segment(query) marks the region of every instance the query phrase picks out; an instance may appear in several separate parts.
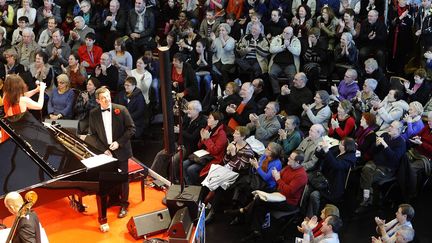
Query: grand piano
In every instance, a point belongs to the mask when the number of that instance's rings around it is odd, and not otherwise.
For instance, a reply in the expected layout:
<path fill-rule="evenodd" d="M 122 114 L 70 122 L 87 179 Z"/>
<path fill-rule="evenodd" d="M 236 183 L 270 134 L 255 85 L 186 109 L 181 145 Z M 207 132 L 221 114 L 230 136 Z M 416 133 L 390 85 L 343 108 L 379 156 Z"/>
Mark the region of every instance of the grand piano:
<path fill-rule="evenodd" d="M 39 195 L 38 205 L 64 197 L 69 196 L 73 205 L 77 206 L 79 211 L 84 211 L 81 200 L 75 200 L 75 194 L 80 199 L 83 195 L 96 194 L 98 209 L 98 221 L 102 225 L 107 223 L 105 194 L 99 190 L 99 178 L 102 173 L 108 173 L 111 163 L 91 168 L 82 163 L 82 159 L 91 158 L 102 153 L 90 145 L 82 141 L 73 134 L 62 128 L 52 125 L 43 124 L 36 120 L 32 114 L 27 112 L 14 116 L 0 119 L 0 125 L 11 137 L 0 145 L 0 218 L 9 217 L 9 213 L 4 207 L 3 200 L 6 194 L 11 191 L 23 192 L 34 189 Z M 46 193 L 50 195 L 43 196 Z"/>

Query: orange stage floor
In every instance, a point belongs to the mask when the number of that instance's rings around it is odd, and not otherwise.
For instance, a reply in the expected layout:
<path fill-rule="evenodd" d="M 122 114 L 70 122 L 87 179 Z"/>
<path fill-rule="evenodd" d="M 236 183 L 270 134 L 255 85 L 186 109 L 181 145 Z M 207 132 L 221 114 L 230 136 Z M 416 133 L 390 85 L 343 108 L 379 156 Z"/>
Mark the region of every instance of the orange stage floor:
<path fill-rule="evenodd" d="M 99 225 L 97 219 L 97 209 L 95 196 L 88 196 L 83 198 L 84 203 L 88 206 L 86 213 L 80 213 L 72 209 L 69 205 L 69 200 L 65 198 L 34 208 L 38 215 L 41 222 L 47 233 L 49 239 L 51 243 L 109 243 L 114 242 L 118 243 L 129 242 L 142 242 L 142 240 L 135 240 L 128 232 L 126 225 L 131 217 L 143 214 L 149 212 L 166 208 L 161 202 L 166 193 L 159 191 L 152 188 L 146 187 L 145 201 L 141 201 L 140 182 L 131 182 L 129 200 L 130 203 L 128 216 L 120 220 L 117 217 L 119 207 L 112 207 L 108 209 L 108 220 L 110 227 L 110 231 L 102 234 L 99 230 Z M 2 222 L 9 227 L 12 225 L 13 217 L 8 217 Z M 166 238 L 165 234 L 160 234 L 151 237 L 157 237 Z"/>

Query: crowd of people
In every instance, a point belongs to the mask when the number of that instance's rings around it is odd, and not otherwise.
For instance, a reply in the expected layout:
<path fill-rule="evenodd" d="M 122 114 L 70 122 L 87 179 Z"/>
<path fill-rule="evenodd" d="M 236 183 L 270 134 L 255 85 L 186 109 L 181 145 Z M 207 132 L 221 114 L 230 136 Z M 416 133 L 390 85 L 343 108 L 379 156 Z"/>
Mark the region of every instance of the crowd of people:
<path fill-rule="evenodd" d="M 302 198 L 307 198 L 305 214 L 310 218 L 301 227 L 305 241 L 319 242 L 319 237 L 312 238 L 319 211 L 328 203 L 339 204 L 343 199 L 350 170 L 360 165 L 360 205 L 356 212 L 360 213 L 369 208 L 379 194 L 374 189 L 375 183 L 395 176 L 404 158 L 409 160 L 411 181 L 415 188 L 425 176 L 429 176 L 432 150 L 432 100 L 430 96 L 432 72 L 432 12 L 430 0 L 364 1 L 345 0 L 269 1 L 259 0 L 161 1 L 151 0 L 71 1 L 49 0 L 23 0 L 12 5 L 0 0 L 0 62 L 4 115 L 9 116 L 31 109 L 43 110 L 33 114 L 40 119 L 78 119 L 78 134 L 88 135 L 90 111 L 99 106 L 95 90 L 103 86 L 109 89 L 113 101 L 126 107 L 136 127 L 135 138 L 140 138 L 148 127 L 152 117 L 160 111 L 161 99 L 159 69 L 156 47 L 167 46 L 170 54 L 172 88 L 177 99 L 187 102 L 181 132 L 184 142 L 182 166 L 187 184 L 198 184 L 213 174 L 215 167 L 222 166 L 239 175 L 221 187 L 209 189 L 205 199 L 209 220 L 221 211 L 221 201 L 228 192 L 232 208 L 225 210 L 234 215 L 233 224 L 250 217 L 252 238 L 259 239 L 266 212 L 273 210 L 289 211 L 299 207 Z M 320 224 L 322 237 L 336 239 L 342 224 L 339 212 L 325 215 Z M 285 199 L 276 203 L 261 202 L 251 191 L 281 192 Z M 387 242 L 383 220 L 375 219 L 383 238 L 374 240 Z M 404 226 L 398 234 L 407 240 L 414 233 L 401 221 Z M 410 220 L 413 213 L 401 204 L 401 214 Z M 209 154 L 201 158 L 193 155 L 200 148 Z M 166 163 L 161 170 L 171 171 Z M 180 133 L 177 124 L 173 131 Z M 39 98 L 30 99 L 38 92 Z"/>

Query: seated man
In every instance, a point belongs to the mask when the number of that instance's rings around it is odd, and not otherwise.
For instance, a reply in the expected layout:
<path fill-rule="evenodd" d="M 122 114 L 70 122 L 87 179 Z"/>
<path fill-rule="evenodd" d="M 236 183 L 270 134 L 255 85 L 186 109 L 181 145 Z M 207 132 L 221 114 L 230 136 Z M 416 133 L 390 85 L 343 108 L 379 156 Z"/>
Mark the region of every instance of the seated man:
<path fill-rule="evenodd" d="M 350 100 L 354 98 L 359 90 L 360 90 L 356 80 L 357 80 L 358 75 L 356 70 L 354 69 L 348 69 L 345 73 L 344 79 L 340 82 L 338 86 L 334 85 L 331 88 L 332 96 L 330 97 L 334 100 L 342 101 L 343 100 Z"/>
<path fill-rule="evenodd" d="M 264 110 L 264 114 L 258 116 L 254 113 L 250 114 L 249 118 L 251 122 L 246 125 L 251 130 L 255 130 L 255 138 L 264 144 L 264 146 L 267 146 L 273 136 L 277 134 L 278 130 L 282 127 L 277 117 L 277 113 L 279 112 L 279 104 L 276 102 L 269 102 Z"/>
<path fill-rule="evenodd" d="M 269 52 L 269 41 L 265 37 L 261 35 L 262 30 L 260 23 L 254 23 L 251 29 L 251 33 L 246 35 L 241 39 L 237 45 L 236 49 L 240 56 L 240 58 L 236 58 L 236 62 L 238 67 L 240 78 L 243 82 L 251 80 L 260 76 L 268 71 L 268 61 L 267 57 L 270 53 Z"/>
<path fill-rule="evenodd" d="M 228 117 L 228 130 L 234 131 L 237 126 L 245 126 L 249 121 L 249 115 L 257 112 L 257 106 L 252 98 L 254 90 L 253 85 L 249 82 L 245 82 L 241 87 L 239 94 L 242 99 L 241 103 L 239 105 L 231 104 L 226 107 L 226 113 Z"/>
<path fill-rule="evenodd" d="M 401 91 L 397 90 L 390 90 L 388 94 L 384 100 L 380 102 L 378 101 L 371 101 L 372 107 L 373 108 L 369 111 L 376 116 L 376 122 L 379 127 L 379 131 L 385 131 L 389 126 L 392 122 L 401 119 L 405 111 L 408 111 L 409 107 L 408 103 L 403 99 L 403 95 Z"/>
<path fill-rule="evenodd" d="M 322 124 L 315 124 L 313 125 L 312 125 L 309 131 L 309 136 L 304 139 L 303 140 L 298 147 L 297 150 L 302 150 L 305 155 L 303 166 L 306 170 L 307 171 L 311 171 L 316 169 L 316 164 L 318 160 L 318 159 L 315 154 L 315 152 L 318 146 L 322 141 L 325 134 L 325 130 Z"/>
<path fill-rule="evenodd" d="M 322 235 L 315 238 L 313 234 L 312 235 L 312 231 L 318 224 L 317 216 L 313 216 L 309 221 L 302 223 L 302 227 L 303 237 L 303 243 L 311 243 L 309 242 L 318 243 L 339 243 L 338 233 L 343 224 L 341 219 L 337 216 L 331 215 L 326 218 L 321 228 Z"/>
<path fill-rule="evenodd" d="M 95 72 L 96 65 L 97 67 L 100 63 L 100 59 L 102 55 L 103 51 L 102 48 L 94 44 L 96 40 L 96 34 L 91 32 L 85 35 L 85 44 L 80 46 L 78 49 L 78 54 L 80 57 L 81 61 L 81 65 L 85 67 L 87 73 L 93 73 L 94 70 Z"/>
<path fill-rule="evenodd" d="M 102 86 L 109 86 L 107 87 L 111 90 L 110 91 L 118 92 L 120 87 L 119 83 L 118 79 L 119 79 L 118 69 L 116 66 L 112 65 L 112 59 L 111 55 L 107 52 L 106 52 L 101 55 L 100 60 L 100 64 L 95 67 L 94 73 L 92 76 L 96 77 L 100 82 Z M 142 109 L 144 109 L 143 106 Z"/>
<path fill-rule="evenodd" d="M 284 85 L 281 89 L 281 94 L 279 97 L 279 104 L 281 104 L 281 111 L 285 113 L 284 115 L 294 115 L 300 117 L 303 111 L 302 105 L 312 103 L 313 99 L 313 94 L 310 89 L 306 87 L 306 83 L 309 81 L 305 73 L 299 72 L 294 76 L 293 85 L 292 87 L 288 87 L 288 85 Z"/>
<path fill-rule="evenodd" d="M 287 166 L 285 166 L 279 173 L 276 169 L 272 171 L 272 175 L 277 184 L 277 192 L 281 193 L 287 199 L 279 202 L 267 202 L 257 199 L 255 201 L 251 209 L 248 209 L 252 216 L 252 220 L 251 224 L 252 234 L 250 234 L 246 237 L 242 239 L 242 242 L 247 242 L 254 239 L 256 240 L 261 237 L 261 230 L 265 220 L 265 214 L 271 210 L 284 211 L 292 211 L 296 209 L 300 203 L 303 190 L 307 183 L 307 175 L 305 170 L 301 165 L 304 159 L 304 153 L 299 150 L 294 150 L 288 158 Z"/>
<path fill-rule="evenodd" d="M 363 191 L 363 200 L 360 205 L 360 206 L 356 211 L 356 213 L 361 213 L 366 211 L 367 207 L 372 204 L 372 184 L 381 180 L 393 177 L 399 167 L 402 155 L 406 152 L 406 142 L 400 135 L 402 131 L 402 123 L 399 121 L 393 121 L 388 128 L 388 133 L 385 133 L 377 137 L 373 155 L 373 160 L 366 163 L 366 164 L 362 169 L 360 181 L 360 187 Z"/>
<path fill-rule="evenodd" d="M 267 91 L 266 87 L 264 85 L 264 80 L 261 78 L 257 78 L 252 81 L 252 85 L 254 86 L 254 90 L 253 99 L 257 105 L 258 106 L 258 110 L 257 112 L 258 114 L 262 114 L 264 111 L 265 106 L 266 106 L 270 99 L 271 98 Z"/>
<path fill-rule="evenodd" d="M 400 204 L 396 213 L 396 218 L 387 223 L 383 220 L 378 217 L 375 217 L 375 221 L 377 225 L 377 230 L 380 235 L 380 240 L 383 242 L 403 242 L 398 239 L 401 233 L 403 234 L 402 238 L 404 238 L 405 242 L 409 242 L 413 240 L 414 236 L 414 231 L 409 231 L 411 230 L 405 228 L 412 228 L 411 222 L 414 216 L 415 212 L 413 207 L 409 204 Z M 371 242 L 381 242 L 379 241 L 373 241 Z M 407 231 L 405 236 L 404 232 Z"/>
<path fill-rule="evenodd" d="M 293 28 L 289 26 L 284 29 L 282 34 L 273 37 L 271 41 L 270 48 L 269 50 L 272 55 L 270 61 L 269 68 L 270 82 L 272 87 L 273 93 L 276 97 L 280 92 L 280 87 L 278 77 L 281 73 L 288 78 L 288 83 L 291 83 L 298 69 L 300 62 L 299 56 L 301 51 L 301 43 L 299 39 L 293 34 Z"/>

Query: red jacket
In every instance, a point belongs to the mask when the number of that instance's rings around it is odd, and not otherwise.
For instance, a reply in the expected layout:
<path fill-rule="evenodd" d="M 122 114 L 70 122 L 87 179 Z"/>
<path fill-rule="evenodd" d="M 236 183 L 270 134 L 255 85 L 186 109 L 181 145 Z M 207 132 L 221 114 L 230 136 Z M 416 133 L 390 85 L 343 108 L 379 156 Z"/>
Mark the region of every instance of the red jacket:
<path fill-rule="evenodd" d="M 89 74 L 93 73 L 93 72 L 96 67 L 96 66 L 100 64 L 100 58 L 103 53 L 103 51 L 101 47 L 95 45 L 94 44 L 91 52 L 87 52 L 87 47 L 84 43 L 84 45 L 81 45 L 78 49 L 78 53 L 81 62 L 86 61 L 89 65 L 86 69 L 87 73 Z M 90 57 L 90 53 L 93 55 L 93 59 L 91 58 Z"/>
<path fill-rule="evenodd" d="M 307 173 L 303 167 L 301 167 L 295 170 L 290 167 L 291 166 L 286 166 L 281 172 L 281 178 L 277 182 L 277 187 L 278 191 L 286 197 L 286 200 L 289 205 L 298 206 L 303 192 L 304 188 L 308 181 Z"/>
<path fill-rule="evenodd" d="M 205 145 L 205 150 L 209 152 L 214 158 L 213 160 L 206 164 L 200 173 L 200 176 L 205 176 L 208 172 L 211 166 L 211 164 L 221 164 L 222 161 L 227 147 L 228 142 L 226 134 L 224 129 L 224 125 L 222 123 L 216 130 L 216 131 L 211 134 L 209 139 L 203 140 L 201 139 L 198 144 L 198 148 L 201 149 L 203 148 L 203 145 Z M 207 125 L 206 129 L 210 131 L 210 129 Z"/>
<path fill-rule="evenodd" d="M 423 155 L 430 159 L 432 159 L 432 135 L 431 130 L 428 124 L 426 124 L 426 126 L 422 129 L 418 135 L 420 137 L 421 137 L 422 144 L 415 147 L 418 152 Z"/>

